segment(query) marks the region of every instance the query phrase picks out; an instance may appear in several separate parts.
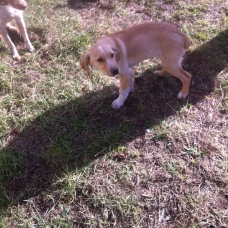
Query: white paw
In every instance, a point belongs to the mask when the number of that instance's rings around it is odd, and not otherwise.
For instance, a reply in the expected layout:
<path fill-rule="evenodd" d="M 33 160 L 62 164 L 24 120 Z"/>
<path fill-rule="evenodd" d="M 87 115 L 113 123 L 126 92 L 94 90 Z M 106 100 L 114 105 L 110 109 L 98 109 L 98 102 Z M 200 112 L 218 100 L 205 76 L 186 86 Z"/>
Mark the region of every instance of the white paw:
<path fill-rule="evenodd" d="M 21 57 L 18 53 L 14 54 L 13 53 L 13 58 L 18 61 L 21 61 L 22 58 Z"/>
<path fill-rule="evenodd" d="M 32 46 L 28 46 L 30 47 L 28 48 L 30 52 L 34 52 L 35 50 L 36 49 Z"/>
<path fill-rule="evenodd" d="M 111 106 L 113 107 L 111 108 L 118 109 L 123 105 L 123 101 L 122 103 L 118 98 L 115 100 L 114 100 Z"/>
<path fill-rule="evenodd" d="M 188 94 L 186 94 L 186 95 L 181 92 L 179 92 L 179 94 L 177 96 L 178 99 L 185 99 L 186 98 Z"/>

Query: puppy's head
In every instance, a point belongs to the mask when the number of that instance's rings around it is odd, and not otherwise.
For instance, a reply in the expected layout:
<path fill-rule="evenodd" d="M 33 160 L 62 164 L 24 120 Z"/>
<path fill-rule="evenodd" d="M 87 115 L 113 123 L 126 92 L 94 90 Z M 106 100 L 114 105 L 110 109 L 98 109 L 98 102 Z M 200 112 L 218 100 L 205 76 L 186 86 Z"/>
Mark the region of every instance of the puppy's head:
<path fill-rule="evenodd" d="M 113 47 L 107 44 L 105 45 L 101 45 L 95 44 L 87 53 L 81 62 L 81 66 L 86 72 L 88 77 L 89 75 L 89 65 L 93 66 L 103 72 L 105 75 L 112 76 L 119 74 L 119 71 L 117 63 L 120 57 L 120 53 L 118 48 L 117 47 Z"/>

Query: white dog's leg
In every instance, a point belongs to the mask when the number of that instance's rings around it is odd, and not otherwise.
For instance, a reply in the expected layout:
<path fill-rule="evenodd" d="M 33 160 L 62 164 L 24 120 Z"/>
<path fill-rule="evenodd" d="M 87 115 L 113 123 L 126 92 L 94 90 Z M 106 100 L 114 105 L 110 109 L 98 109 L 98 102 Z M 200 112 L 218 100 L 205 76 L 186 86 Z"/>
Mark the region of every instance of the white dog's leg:
<path fill-rule="evenodd" d="M 29 39 L 25 24 L 24 20 L 22 15 L 15 18 L 15 19 L 19 29 L 21 33 L 24 40 L 25 44 L 27 48 L 30 52 L 33 52 L 35 49 L 31 43 Z"/>
<path fill-rule="evenodd" d="M 1 26 L 0 29 L 0 33 L 1 31 L 2 36 L 6 43 L 12 54 L 13 58 L 19 61 L 21 60 L 21 58 L 17 51 L 16 47 L 15 46 L 11 40 L 8 34 L 7 30 L 5 26 Z"/>

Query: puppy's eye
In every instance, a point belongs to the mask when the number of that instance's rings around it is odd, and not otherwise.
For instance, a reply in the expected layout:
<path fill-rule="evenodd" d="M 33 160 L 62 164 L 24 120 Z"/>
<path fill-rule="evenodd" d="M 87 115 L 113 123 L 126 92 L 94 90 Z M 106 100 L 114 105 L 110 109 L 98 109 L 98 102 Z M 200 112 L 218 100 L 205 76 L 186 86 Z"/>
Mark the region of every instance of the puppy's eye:
<path fill-rule="evenodd" d="M 96 60 L 99 62 L 104 62 L 104 59 L 100 58 Z"/>
<path fill-rule="evenodd" d="M 110 56 L 112 57 L 110 58 L 114 58 L 114 54 L 112 52 Z"/>

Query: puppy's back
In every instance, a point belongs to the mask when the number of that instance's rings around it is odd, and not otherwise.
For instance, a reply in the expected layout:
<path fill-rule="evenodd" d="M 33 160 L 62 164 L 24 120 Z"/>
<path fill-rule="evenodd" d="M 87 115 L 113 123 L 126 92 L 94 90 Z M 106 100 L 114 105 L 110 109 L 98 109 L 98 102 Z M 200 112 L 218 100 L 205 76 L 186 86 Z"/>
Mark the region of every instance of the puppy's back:
<path fill-rule="evenodd" d="M 167 22 L 148 22 L 146 23 L 138 24 L 118 32 L 108 35 L 108 37 L 115 39 L 117 43 L 121 42 L 124 44 L 128 57 L 130 64 L 133 65 L 137 62 L 141 62 L 142 60 L 151 58 L 157 56 L 157 57 L 161 56 L 163 51 L 168 50 L 172 51 L 173 50 L 178 49 L 183 51 L 188 48 L 190 44 L 186 35 L 183 33 L 176 27 L 172 24 Z M 144 54 L 138 54 L 142 52 Z"/>

